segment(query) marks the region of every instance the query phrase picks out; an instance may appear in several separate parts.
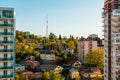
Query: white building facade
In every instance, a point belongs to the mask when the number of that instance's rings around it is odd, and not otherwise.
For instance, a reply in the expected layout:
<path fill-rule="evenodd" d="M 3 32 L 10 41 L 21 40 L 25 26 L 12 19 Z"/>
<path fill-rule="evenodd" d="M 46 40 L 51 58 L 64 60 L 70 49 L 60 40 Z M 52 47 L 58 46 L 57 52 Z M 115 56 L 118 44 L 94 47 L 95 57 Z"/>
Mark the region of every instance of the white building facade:
<path fill-rule="evenodd" d="M 104 32 L 104 64 L 105 62 L 104 67 L 104 80 L 120 80 L 120 0 L 105 0 L 104 7 L 104 11 L 102 16 L 104 20 L 103 19 L 104 26 L 103 24 L 104 30 L 103 30 Z"/>
<path fill-rule="evenodd" d="M 0 80 L 15 80 L 14 70 L 15 68 L 14 69 L 15 65 L 15 22 L 14 9 L 12 8 L 6 8 L 0 7 Z"/>

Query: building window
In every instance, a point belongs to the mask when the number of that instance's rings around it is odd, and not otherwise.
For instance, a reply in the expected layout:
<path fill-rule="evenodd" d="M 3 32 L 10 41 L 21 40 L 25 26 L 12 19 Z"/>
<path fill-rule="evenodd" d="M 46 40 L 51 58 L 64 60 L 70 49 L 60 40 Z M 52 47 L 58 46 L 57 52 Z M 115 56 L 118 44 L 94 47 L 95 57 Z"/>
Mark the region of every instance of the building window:
<path fill-rule="evenodd" d="M 4 45 L 4 49 L 7 50 L 7 45 Z"/>
<path fill-rule="evenodd" d="M 6 71 L 5 69 L 3 74 L 6 76 L 7 76 L 7 69 Z"/>
<path fill-rule="evenodd" d="M 4 58 L 7 58 L 7 54 L 4 54 Z"/>
<path fill-rule="evenodd" d="M 4 37 L 4 41 L 7 41 L 8 39 L 8 37 Z"/>
<path fill-rule="evenodd" d="M 7 62 L 4 62 L 3 66 L 4 64 L 4 67 L 7 67 Z"/>

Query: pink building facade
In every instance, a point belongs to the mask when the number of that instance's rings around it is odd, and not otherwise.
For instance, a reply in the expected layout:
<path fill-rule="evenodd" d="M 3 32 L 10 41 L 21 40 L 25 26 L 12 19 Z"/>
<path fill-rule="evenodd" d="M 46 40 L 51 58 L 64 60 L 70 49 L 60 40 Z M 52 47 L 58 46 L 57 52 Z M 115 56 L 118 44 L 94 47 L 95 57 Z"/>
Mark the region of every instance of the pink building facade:
<path fill-rule="evenodd" d="M 82 41 L 79 40 L 78 47 L 78 52 L 79 52 L 78 56 L 78 60 L 79 60 L 83 63 L 84 63 L 84 59 L 85 55 L 92 51 L 93 50 L 97 50 L 98 49 L 97 45 L 97 41 L 90 40 L 86 40 Z"/>

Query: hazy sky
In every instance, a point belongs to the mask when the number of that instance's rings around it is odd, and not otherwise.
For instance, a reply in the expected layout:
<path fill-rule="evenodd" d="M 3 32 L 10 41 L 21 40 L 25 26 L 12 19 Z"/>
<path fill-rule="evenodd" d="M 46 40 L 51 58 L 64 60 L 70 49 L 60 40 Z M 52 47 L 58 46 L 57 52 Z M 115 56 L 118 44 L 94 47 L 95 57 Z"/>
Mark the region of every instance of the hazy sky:
<path fill-rule="evenodd" d="M 16 16 L 16 28 L 17 30 L 28 31 L 35 34 L 45 36 L 46 30 L 46 16 L 48 13 L 48 29 L 49 33 L 52 32 L 58 36 L 60 34 L 63 36 L 69 36 L 70 34 L 76 36 L 80 37 L 81 36 L 87 37 L 90 34 L 94 33 L 99 35 L 99 37 L 102 37 L 103 32 L 102 31 L 102 20 L 101 16 L 104 0 L 0 0 L 0 7 L 11 7 L 15 9 L 17 15 Z"/>

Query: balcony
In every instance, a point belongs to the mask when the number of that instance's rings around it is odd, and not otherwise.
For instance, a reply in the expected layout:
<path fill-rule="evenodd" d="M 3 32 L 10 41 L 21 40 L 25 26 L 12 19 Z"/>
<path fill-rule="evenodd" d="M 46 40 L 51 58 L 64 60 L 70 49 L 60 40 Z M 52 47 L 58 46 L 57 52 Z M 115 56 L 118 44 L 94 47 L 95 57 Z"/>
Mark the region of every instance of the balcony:
<path fill-rule="evenodd" d="M 116 38 L 120 38 L 120 33 L 113 33 L 113 37 Z"/>
<path fill-rule="evenodd" d="M 2 66 L 4 67 L 0 67 L 0 69 L 12 69 L 14 67 L 12 66 Z"/>
<path fill-rule="evenodd" d="M 4 44 L 7 43 L 8 44 L 12 44 L 14 42 L 12 41 L 0 41 L 0 44 Z"/>
<path fill-rule="evenodd" d="M 0 61 L 9 60 L 13 60 L 13 57 L 9 58 L 0 58 Z"/>
<path fill-rule="evenodd" d="M 112 44 L 116 45 L 120 45 L 120 41 L 113 41 Z"/>
<path fill-rule="evenodd" d="M 119 69 L 120 69 L 120 65 L 116 65 L 116 68 Z"/>
<path fill-rule="evenodd" d="M 114 9 L 112 15 L 115 16 L 119 16 L 120 14 L 120 10 L 119 9 L 115 9 L 115 11 Z"/>
<path fill-rule="evenodd" d="M 119 52 L 115 54 L 117 55 L 116 56 L 120 57 L 120 52 Z"/>
<path fill-rule="evenodd" d="M 13 35 L 13 32 L 0 32 L 0 35 Z"/>
<path fill-rule="evenodd" d="M 0 52 L 13 52 L 13 49 L 0 49 Z"/>
<path fill-rule="evenodd" d="M 120 24 L 116 23 L 117 24 L 112 24 L 112 27 L 120 27 Z"/>
<path fill-rule="evenodd" d="M 5 27 L 3 26 L 9 27 L 13 27 L 13 24 L 0 24 L 0 27 Z"/>
<path fill-rule="evenodd" d="M 112 20 L 112 21 L 117 22 L 119 22 L 120 20 L 120 18 L 115 18 L 113 19 Z"/>
<path fill-rule="evenodd" d="M 9 75 L 0 75 L 0 78 L 10 78 L 14 76 L 11 74 Z"/>

